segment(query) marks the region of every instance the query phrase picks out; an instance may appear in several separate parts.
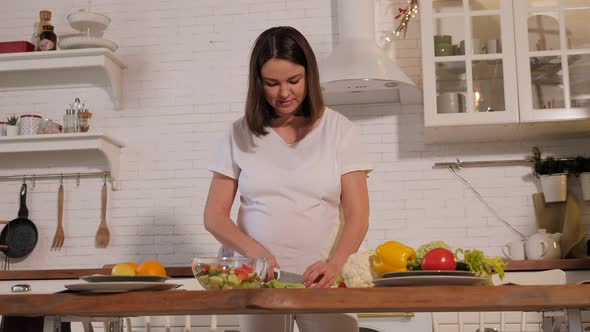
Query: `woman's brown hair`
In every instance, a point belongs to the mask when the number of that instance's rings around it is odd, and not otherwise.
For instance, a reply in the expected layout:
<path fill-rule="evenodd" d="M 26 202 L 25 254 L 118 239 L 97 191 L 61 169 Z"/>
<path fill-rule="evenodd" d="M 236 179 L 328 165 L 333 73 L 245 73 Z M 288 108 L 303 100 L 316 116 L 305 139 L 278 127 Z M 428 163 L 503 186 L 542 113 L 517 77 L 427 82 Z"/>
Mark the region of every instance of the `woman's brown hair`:
<path fill-rule="evenodd" d="M 312 125 L 321 116 L 324 109 L 324 104 L 321 92 L 318 66 L 313 50 L 303 35 L 293 27 L 272 27 L 264 32 L 256 39 L 251 55 L 249 67 L 249 83 L 245 111 L 245 116 L 249 129 L 257 136 L 263 136 L 269 133 L 266 128 L 270 126 L 272 120 L 277 117 L 274 108 L 265 100 L 261 73 L 261 67 L 269 60 L 275 58 L 289 61 L 305 67 L 306 96 L 297 113 L 305 117 L 307 126 Z"/>

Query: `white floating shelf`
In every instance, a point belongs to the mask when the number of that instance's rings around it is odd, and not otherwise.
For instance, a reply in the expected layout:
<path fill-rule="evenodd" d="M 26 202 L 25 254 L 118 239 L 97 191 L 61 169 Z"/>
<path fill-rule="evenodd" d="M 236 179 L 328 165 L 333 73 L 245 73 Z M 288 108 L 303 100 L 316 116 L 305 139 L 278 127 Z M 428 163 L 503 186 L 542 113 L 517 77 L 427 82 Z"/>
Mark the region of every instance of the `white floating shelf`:
<path fill-rule="evenodd" d="M 0 159 L 12 162 L 6 167 L 13 168 L 20 163 L 28 163 L 41 166 L 56 162 L 56 158 L 60 159 L 75 160 L 85 164 L 92 162 L 96 159 L 102 162 L 110 173 L 110 178 L 113 190 L 119 190 L 120 149 L 125 145 L 117 140 L 109 136 L 99 133 L 70 133 L 66 134 L 52 134 L 40 135 L 0 137 Z"/>
<path fill-rule="evenodd" d="M 39 52 L 31 52 L 0 54 L 0 91 L 13 91 L 17 90 L 66 88 L 83 87 L 105 87 L 110 94 L 116 110 L 121 110 L 122 104 L 122 81 L 123 71 L 126 67 L 121 60 L 116 57 L 114 53 L 107 49 L 101 48 L 93 48 L 91 49 L 62 50 Z"/>

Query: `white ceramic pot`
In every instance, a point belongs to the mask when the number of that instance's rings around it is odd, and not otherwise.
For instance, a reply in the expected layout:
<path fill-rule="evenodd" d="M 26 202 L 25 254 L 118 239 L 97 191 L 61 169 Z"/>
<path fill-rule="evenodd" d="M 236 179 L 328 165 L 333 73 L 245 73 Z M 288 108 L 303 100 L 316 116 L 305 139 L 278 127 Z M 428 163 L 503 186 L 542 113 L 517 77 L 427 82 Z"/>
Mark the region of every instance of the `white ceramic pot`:
<path fill-rule="evenodd" d="M 38 132 L 40 126 L 43 119 L 40 115 L 29 114 L 25 114 L 20 116 L 18 123 L 19 129 L 19 135 L 36 135 Z"/>
<path fill-rule="evenodd" d="M 19 132 L 18 126 L 14 125 L 6 125 L 6 136 L 18 136 L 18 132 Z"/>
<path fill-rule="evenodd" d="M 561 202 L 566 200 L 567 194 L 567 174 L 563 173 L 558 174 L 544 175 L 540 175 L 541 184 L 544 194 L 546 202 Z"/>
<path fill-rule="evenodd" d="M 528 237 L 525 243 L 525 252 L 527 259 L 535 260 L 552 259 L 557 259 L 561 257 L 561 250 L 559 242 L 561 237 L 561 233 L 557 233 L 551 234 L 547 233 L 545 229 L 539 229 L 536 233 Z"/>
<path fill-rule="evenodd" d="M 583 172 L 585 173 L 581 173 L 579 177 L 582 191 L 583 200 L 590 200 L 590 172 Z"/>

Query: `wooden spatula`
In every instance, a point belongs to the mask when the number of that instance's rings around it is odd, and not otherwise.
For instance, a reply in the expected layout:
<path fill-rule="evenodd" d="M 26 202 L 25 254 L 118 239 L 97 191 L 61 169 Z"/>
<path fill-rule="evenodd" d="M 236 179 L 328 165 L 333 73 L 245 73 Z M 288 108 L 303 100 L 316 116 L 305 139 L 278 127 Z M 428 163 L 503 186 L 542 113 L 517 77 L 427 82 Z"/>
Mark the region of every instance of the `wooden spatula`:
<path fill-rule="evenodd" d="M 63 245 L 65 236 L 63 226 L 63 217 L 64 195 L 64 190 L 63 185 L 61 182 L 58 193 L 58 222 L 56 230 L 51 248 L 56 249 L 60 249 Z"/>
<path fill-rule="evenodd" d="M 96 236 L 96 243 L 97 247 L 101 247 L 105 248 L 108 246 L 110 238 L 110 233 L 106 221 L 107 196 L 107 184 L 105 180 L 102 188 L 101 197 L 101 222 L 97 231 Z"/>

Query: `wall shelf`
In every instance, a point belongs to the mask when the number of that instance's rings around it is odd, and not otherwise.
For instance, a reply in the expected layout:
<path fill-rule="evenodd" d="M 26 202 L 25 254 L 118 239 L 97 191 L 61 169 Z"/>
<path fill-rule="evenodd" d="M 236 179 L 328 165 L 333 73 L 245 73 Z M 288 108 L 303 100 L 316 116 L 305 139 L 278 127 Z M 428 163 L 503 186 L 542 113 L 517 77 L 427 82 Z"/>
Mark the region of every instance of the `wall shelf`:
<path fill-rule="evenodd" d="M 79 164 L 101 167 L 103 171 L 109 171 L 113 190 L 119 190 L 119 169 L 120 151 L 124 144 L 109 136 L 99 133 L 69 133 L 67 134 L 56 134 L 21 136 L 0 137 L 0 157 L 3 161 L 0 165 L 0 170 L 12 170 L 16 168 L 22 169 L 23 165 L 32 167 L 40 165 L 53 167 L 68 166 Z"/>
<path fill-rule="evenodd" d="M 93 48 L 91 49 L 62 50 L 43 52 L 31 52 L 0 54 L 0 91 L 10 91 L 85 87 L 104 87 L 109 93 L 117 111 L 122 109 L 122 81 L 123 71 L 126 67 L 120 59 L 110 50 L 102 48 Z"/>

